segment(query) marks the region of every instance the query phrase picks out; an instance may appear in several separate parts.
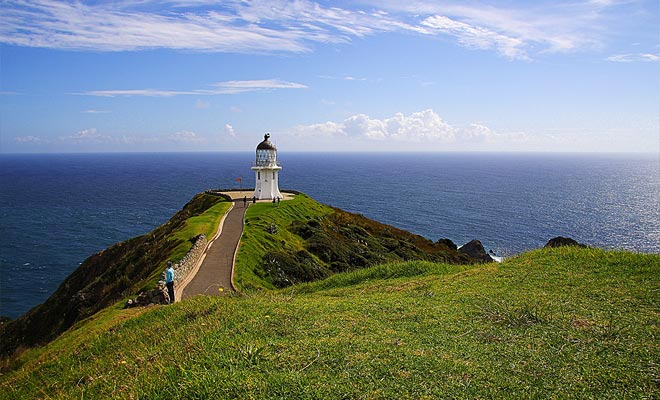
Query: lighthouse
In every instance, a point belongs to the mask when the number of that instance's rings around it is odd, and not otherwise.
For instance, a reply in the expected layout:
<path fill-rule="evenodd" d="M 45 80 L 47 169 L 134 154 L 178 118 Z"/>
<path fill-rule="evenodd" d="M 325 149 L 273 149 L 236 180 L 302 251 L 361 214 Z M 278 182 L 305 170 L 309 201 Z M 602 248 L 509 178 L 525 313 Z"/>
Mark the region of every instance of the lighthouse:
<path fill-rule="evenodd" d="M 278 185 L 278 174 L 282 167 L 277 161 L 277 150 L 275 145 L 269 140 L 270 134 L 266 133 L 262 142 L 257 145 L 256 152 L 256 159 L 251 169 L 255 171 L 255 190 L 253 196 L 257 199 L 270 199 L 282 198 Z"/>

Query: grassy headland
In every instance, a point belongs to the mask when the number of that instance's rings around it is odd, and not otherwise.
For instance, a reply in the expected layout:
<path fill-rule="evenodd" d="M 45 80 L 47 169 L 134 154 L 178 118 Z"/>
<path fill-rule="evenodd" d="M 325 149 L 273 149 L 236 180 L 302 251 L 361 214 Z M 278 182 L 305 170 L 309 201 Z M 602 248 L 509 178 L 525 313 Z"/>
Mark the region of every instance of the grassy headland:
<path fill-rule="evenodd" d="M 167 222 L 145 235 L 122 242 L 90 257 L 77 268 L 44 303 L 35 307 L 24 315 L 12 321 L 0 324 L 0 355 L 7 355 L 22 347 L 27 347 L 47 342 L 66 330 L 78 322 L 139 291 L 153 288 L 165 266 L 167 259 L 178 261 L 192 246 L 191 239 L 201 233 L 212 236 L 217 228 L 217 221 L 228 208 L 230 204 L 221 197 L 203 193 L 197 195 Z"/>
<path fill-rule="evenodd" d="M 420 261 L 392 263 L 335 275 L 326 280 L 240 296 L 196 298 L 170 306 L 157 306 L 139 310 L 106 309 L 45 347 L 26 351 L 22 367 L 0 377 L 0 398 L 358 398 L 656 398 L 660 393 L 660 291 L 660 256 L 567 247 L 533 251 L 497 264 L 453 265 Z"/>
<path fill-rule="evenodd" d="M 244 291 L 259 288 L 281 288 L 298 283 L 319 280 L 340 272 L 344 272 L 389 262 L 412 260 L 443 261 L 453 263 L 469 263 L 475 261 L 445 245 L 369 219 L 363 216 L 320 204 L 304 194 L 297 194 L 294 199 L 275 206 L 270 203 L 259 203 L 249 206 L 246 215 L 246 224 L 237 257 L 235 281 L 240 290 Z"/>

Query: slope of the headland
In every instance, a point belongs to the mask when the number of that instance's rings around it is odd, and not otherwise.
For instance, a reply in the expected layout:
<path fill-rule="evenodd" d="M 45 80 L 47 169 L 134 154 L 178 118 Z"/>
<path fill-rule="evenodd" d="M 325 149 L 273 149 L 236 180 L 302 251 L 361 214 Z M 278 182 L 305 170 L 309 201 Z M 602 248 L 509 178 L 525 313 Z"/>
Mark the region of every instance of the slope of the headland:
<path fill-rule="evenodd" d="M 445 245 L 436 243 L 417 235 L 321 204 L 301 192 L 292 199 L 274 205 L 268 202 L 253 204 L 248 208 L 245 227 L 237 260 L 236 284 L 241 289 L 284 287 L 296 283 L 321 279 L 336 273 L 391 261 L 424 260 L 469 263 L 470 258 Z M 223 214 L 229 207 L 228 197 L 209 192 L 197 195 L 165 224 L 147 234 L 118 244 L 90 257 L 68 277 L 48 300 L 17 319 L 0 325 L 0 355 L 7 355 L 18 349 L 48 342 L 78 322 L 117 302 L 153 286 L 170 259 L 177 263 L 191 246 L 190 240 L 201 232 L 212 237 Z"/>
<path fill-rule="evenodd" d="M 249 207 L 246 214 L 245 228 L 236 262 L 235 283 L 241 291 L 256 288 L 282 288 L 293 284 L 323 279 L 333 274 L 389 262 L 412 260 L 438 261 L 460 264 L 470 263 L 479 261 L 456 250 L 448 240 L 433 241 L 418 235 L 336 208 L 321 204 L 302 193 L 296 195 L 294 199 L 277 204 L 259 203 Z"/>
<path fill-rule="evenodd" d="M 216 230 L 216 222 L 229 206 L 224 197 L 203 193 L 195 196 L 178 212 L 169 221 L 145 235 L 116 244 L 86 259 L 59 287 L 44 303 L 35 307 L 21 317 L 0 325 L 0 355 L 7 355 L 19 348 L 44 343 L 54 338 L 78 322 L 142 289 L 154 286 L 164 268 L 168 259 L 179 260 L 191 247 L 190 239 L 202 232 L 209 236 Z"/>
<path fill-rule="evenodd" d="M 570 247 L 535 250 L 499 263 L 464 265 L 423 262 L 392 263 L 335 275 L 322 281 L 292 286 L 284 290 L 255 292 L 247 296 L 197 297 L 171 306 L 124 310 L 108 309 L 89 320 L 79 329 L 69 331 L 47 346 L 24 353 L 22 367 L 0 377 L 0 398 L 15 398 L 401 398 L 596 398 L 603 399 L 656 398 L 660 393 L 660 325 L 660 256 Z"/>

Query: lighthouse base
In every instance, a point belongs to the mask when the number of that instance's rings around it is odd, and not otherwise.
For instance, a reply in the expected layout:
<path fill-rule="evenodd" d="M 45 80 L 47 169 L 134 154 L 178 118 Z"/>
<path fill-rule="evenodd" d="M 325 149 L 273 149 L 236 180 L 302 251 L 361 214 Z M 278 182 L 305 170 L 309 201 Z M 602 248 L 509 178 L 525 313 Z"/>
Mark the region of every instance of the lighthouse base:
<path fill-rule="evenodd" d="M 254 167 L 252 168 L 255 172 L 255 189 L 253 197 L 259 200 L 263 200 L 282 199 L 283 197 L 278 186 L 278 172 L 281 167 L 271 168 Z"/>

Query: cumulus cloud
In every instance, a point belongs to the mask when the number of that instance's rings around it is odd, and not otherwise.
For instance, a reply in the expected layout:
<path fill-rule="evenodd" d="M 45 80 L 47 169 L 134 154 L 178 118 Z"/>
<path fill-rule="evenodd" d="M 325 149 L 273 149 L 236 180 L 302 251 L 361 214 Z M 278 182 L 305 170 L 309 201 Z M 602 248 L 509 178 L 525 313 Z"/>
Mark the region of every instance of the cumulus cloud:
<path fill-rule="evenodd" d="M 364 114 L 357 114 L 349 117 L 340 122 L 329 121 L 317 124 L 295 126 L 293 131 L 296 136 L 341 137 L 374 141 L 388 140 L 399 143 L 482 143 L 518 142 L 527 140 L 527 136 L 524 132 L 501 133 L 495 132 L 483 124 L 471 124 L 466 127 L 459 127 L 453 126 L 446 122 L 433 110 L 429 109 L 407 115 L 397 113 L 391 117 L 383 119 L 372 118 Z"/>
<path fill-rule="evenodd" d="M 399 112 L 392 117 L 384 119 L 376 119 L 363 114 L 352 115 L 341 122 L 328 122 L 310 125 L 300 125 L 293 129 L 299 135 L 340 136 L 377 140 L 390 139 L 404 141 L 414 141 L 435 140 L 444 141 L 454 139 L 454 129 L 440 118 L 433 110 L 425 110 L 413 113 L 407 116 Z"/>
<path fill-rule="evenodd" d="M 390 136 L 396 139 L 409 140 L 440 140 L 442 141 L 454 139 L 455 129 L 448 124 L 437 114 L 431 109 L 414 113 L 409 116 L 398 113 L 393 117 L 386 120 L 387 130 L 390 134 Z"/>

